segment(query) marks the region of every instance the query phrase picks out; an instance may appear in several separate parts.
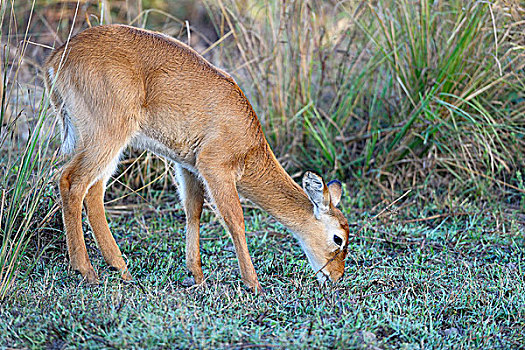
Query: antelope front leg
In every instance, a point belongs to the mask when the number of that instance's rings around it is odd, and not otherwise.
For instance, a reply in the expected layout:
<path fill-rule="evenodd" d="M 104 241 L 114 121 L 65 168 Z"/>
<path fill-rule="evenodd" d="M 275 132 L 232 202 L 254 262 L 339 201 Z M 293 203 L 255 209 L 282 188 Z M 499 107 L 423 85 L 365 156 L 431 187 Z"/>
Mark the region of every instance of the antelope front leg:
<path fill-rule="evenodd" d="M 193 276 L 196 284 L 201 284 L 204 279 L 201 262 L 200 249 L 200 219 L 202 212 L 204 197 L 204 191 L 203 186 L 197 177 L 187 170 L 178 165 L 176 166 L 177 176 L 179 184 L 179 192 L 184 208 L 186 215 L 186 266 Z"/>
<path fill-rule="evenodd" d="M 233 178 L 233 174 L 221 175 L 217 176 L 218 168 L 214 173 L 201 173 L 206 181 L 211 196 L 220 215 L 224 221 L 232 237 L 236 252 L 242 279 L 247 286 L 254 291 L 261 293 L 263 290 L 259 283 L 248 249 L 245 234 L 245 226 L 243 213 L 238 194 Z"/>

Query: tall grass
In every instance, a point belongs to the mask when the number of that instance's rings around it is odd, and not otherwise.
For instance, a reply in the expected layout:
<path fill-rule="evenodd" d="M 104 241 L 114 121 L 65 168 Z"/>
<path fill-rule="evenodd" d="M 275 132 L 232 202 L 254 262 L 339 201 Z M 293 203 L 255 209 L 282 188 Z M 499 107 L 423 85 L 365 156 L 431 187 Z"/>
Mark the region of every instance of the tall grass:
<path fill-rule="evenodd" d="M 37 10 L 48 15 L 38 25 L 41 40 L 50 44 L 50 33 L 63 42 L 71 27 L 77 32 L 86 27 L 103 23 L 131 22 L 135 25 L 163 31 L 190 43 L 213 62 L 229 71 L 237 80 L 255 107 L 271 145 L 287 169 L 294 171 L 307 167 L 344 178 L 372 179 L 402 185 L 421 183 L 431 177 L 453 177 L 472 186 L 479 178 L 518 192 L 515 171 L 524 165 L 525 104 L 523 75 L 524 69 L 523 17 L 525 11 L 518 2 L 391 0 L 372 2 L 306 0 L 274 1 L 207 0 L 203 2 L 183 2 L 179 7 L 167 2 L 129 1 L 125 5 L 108 2 L 80 2 L 78 17 L 73 21 L 76 1 L 41 4 Z M 128 180 L 132 179 L 134 187 L 140 187 L 166 172 L 162 162 L 154 162 L 151 167 L 136 166 L 116 185 L 125 188 Z M 147 155 L 137 163 L 151 162 Z M 215 33 L 211 35 L 209 21 Z"/>
<path fill-rule="evenodd" d="M 47 100 L 43 94 L 43 90 L 31 86 L 31 82 L 22 82 L 19 77 L 26 70 L 34 69 L 29 62 L 24 59 L 29 42 L 27 32 L 18 33 L 18 23 L 14 22 L 12 3 L 3 2 L 0 9 L 2 42 L 2 71 L 0 129 L 0 301 L 4 298 L 18 273 L 20 265 L 25 262 L 24 254 L 32 233 L 44 226 L 56 210 L 50 185 L 56 168 L 56 153 L 50 149 L 54 133 L 54 122 L 47 119 Z M 27 26 L 30 25 L 32 12 L 28 18 Z M 24 271 L 31 271 L 30 266 Z"/>
<path fill-rule="evenodd" d="M 485 2 L 475 2 L 453 1 L 432 3 L 421 0 L 418 7 L 401 0 L 392 7 L 370 9 L 379 25 L 380 41 L 375 40 L 372 33 L 366 32 L 385 55 L 390 74 L 395 81 L 398 95 L 406 100 L 399 112 L 406 116 L 398 120 L 405 123 L 381 152 L 387 166 L 403 159 L 410 153 L 417 159 L 427 158 L 436 149 L 436 161 L 453 172 L 465 168 L 494 175 L 523 165 L 523 159 L 516 158 L 514 145 L 524 140 L 517 135 L 523 135 L 525 124 L 523 117 L 525 105 L 513 106 L 523 100 L 523 91 L 516 87 L 520 77 L 516 73 L 523 70 L 523 52 L 516 52 L 515 47 L 517 36 L 509 23 L 505 23 L 504 12 Z M 516 90 L 509 94 L 509 87 Z"/>
<path fill-rule="evenodd" d="M 515 171 L 524 165 L 525 99 L 523 86 L 524 60 L 522 9 L 516 2 L 508 5 L 478 1 L 404 1 L 352 2 L 296 1 L 264 3 L 220 0 L 216 6 L 210 6 L 210 12 L 219 33 L 233 32 L 230 50 L 223 48 L 219 59 L 234 72 L 256 105 L 270 140 L 280 155 L 286 154 L 296 164 L 336 173 L 345 178 L 389 175 L 395 183 L 403 184 L 407 178 L 421 180 L 435 173 L 451 174 L 461 181 L 483 177 L 516 187 Z"/>

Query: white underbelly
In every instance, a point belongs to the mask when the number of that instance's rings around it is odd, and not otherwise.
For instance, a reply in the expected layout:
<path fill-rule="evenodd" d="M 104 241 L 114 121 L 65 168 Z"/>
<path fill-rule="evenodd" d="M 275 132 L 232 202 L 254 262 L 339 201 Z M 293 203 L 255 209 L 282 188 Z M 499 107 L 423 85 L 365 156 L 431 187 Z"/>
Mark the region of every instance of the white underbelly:
<path fill-rule="evenodd" d="M 157 155 L 168 159 L 181 165 L 185 168 L 191 171 L 195 171 L 195 155 L 190 151 L 173 149 L 156 140 L 145 135 L 141 133 L 137 134 L 139 135 L 134 136 L 130 143 L 132 147 L 142 150 L 149 150 Z"/>

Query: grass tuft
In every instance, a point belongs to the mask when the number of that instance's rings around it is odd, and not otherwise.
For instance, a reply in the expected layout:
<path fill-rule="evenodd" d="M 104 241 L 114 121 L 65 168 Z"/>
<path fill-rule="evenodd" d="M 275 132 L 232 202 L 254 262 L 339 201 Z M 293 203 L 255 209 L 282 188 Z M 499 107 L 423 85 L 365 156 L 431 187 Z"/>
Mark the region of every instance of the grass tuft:
<path fill-rule="evenodd" d="M 47 117 L 48 100 L 43 96 L 42 89 L 25 91 L 24 87 L 16 82 L 24 67 L 23 59 L 28 45 L 28 34 L 26 30 L 22 35 L 23 40 L 18 42 L 13 39 L 18 37 L 16 23 L 12 22 L 14 16 L 9 16 L 9 22 L 2 21 L 2 37 L 8 38 L 1 53 L 5 63 L 2 67 L 2 96 L 0 134 L 0 273 L 0 300 L 4 299 L 18 275 L 21 267 L 27 263 L 23 258 L 33 232 L 38 231 L 50 218 L 46 210 L 54 208 L 50 213 L 56 213 L 53 197 L 50 201 L 50 184 L 56 168 L 57 156 L 50 148 L 54 132 L 54 121 L 49 121 Z M 4 2 L 1 10 L 4 20 L 9 10 Z M 13 101 L 27 101 L 27 103 L 12 105 Z M 29 28 L 32 14 L 30 12 L 27 25 Z M 28 266 L 23 267 L 29 272 Z M 28 265 L 33 267 L 33 261 Z"/>

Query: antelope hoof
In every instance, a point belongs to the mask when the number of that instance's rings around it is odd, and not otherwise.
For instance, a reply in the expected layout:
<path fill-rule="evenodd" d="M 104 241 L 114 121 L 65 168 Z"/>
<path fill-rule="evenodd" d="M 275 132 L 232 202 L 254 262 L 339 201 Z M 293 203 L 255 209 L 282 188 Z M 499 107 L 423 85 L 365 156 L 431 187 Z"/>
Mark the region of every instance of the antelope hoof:
<path fill-rule="evenodd" d="M 125 281 L 130 281 L 133 279 L 132 276 L 129 271 L 126 264 L 122 261 L 122 263 L 118 265 L 116 264 L 112 264 L 108 263 L 110 266 L 110 270 L 115 271 L 119 271 L 121 275 L 121 278 Z M 118 267 L 119 265 L 123 267 Z"/>
<path fill-rule="evenodd" d="M 78 261 L 80 259 L 71 258 L 71 260 L 70 264 L 72 269 L 79 272 L 82 276 L 85 281 L 89 284 L 98 284 L 98 276 L 94 269 L 89 261 L 79 264 Z"/>
<path fill-rule="evenodd" d="M 199 286 L 205 286 L 206 284 L 203 278 L 204 277 L 198 278 L 197 279 L 193 276 L 189 276 L 191 277 L 186 277 L 181 283 L 184 287 Z"/>
<path fill-rule="evenodd" d="M 264 295 L 265 293 L 264 289 L 262 287 L 258 281 L 255 282 L 255 283 L 248 285 L 248 286 L 253 293 L 261 295 Z"/>
<path fill-rule="evenodd" d="M 92 267 L 83 272 L 81 270 L 81 274 L 88 284 L 94 285 L 99 283 L 97 274 Z"/>
<path fill-rule="evenodd" d="M 133 279 L 132 276 L 127 268 L 121 269 L 121 277 L 124 281 L 128 281 L 128 282 L 132 280 Z"/>
<path fill-rule="evenodd" d="M 183 280 L 183 285 L 185 281 L 188 285 L 188 283 L 192 283 L 189 285 L 202 284 L 204 281 L 204 276 L 199 264 L 199 268 L 188 269 L 191 275 Z"/>

